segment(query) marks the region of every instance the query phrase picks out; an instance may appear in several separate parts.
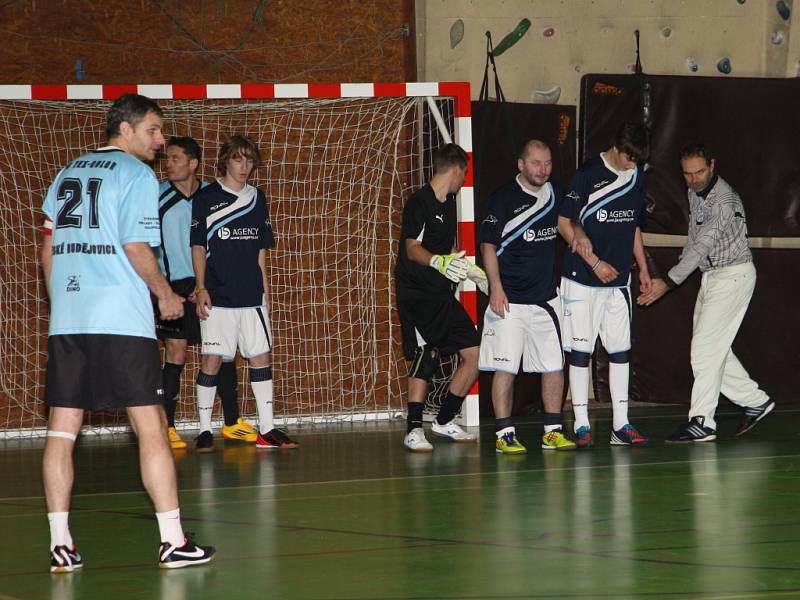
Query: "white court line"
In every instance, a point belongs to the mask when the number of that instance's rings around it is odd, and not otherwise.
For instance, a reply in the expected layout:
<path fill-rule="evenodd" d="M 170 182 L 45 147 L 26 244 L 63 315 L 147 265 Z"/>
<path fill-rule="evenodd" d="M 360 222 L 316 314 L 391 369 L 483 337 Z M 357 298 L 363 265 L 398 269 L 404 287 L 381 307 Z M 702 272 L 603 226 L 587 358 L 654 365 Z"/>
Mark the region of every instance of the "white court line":
<path fill-rule="evenodd" d="M 263 504 L 267 502 L 286 502 L 309 501 L 350 497 L 383 496 L 390 495 L 395 496 L 417 494 L 419 490 L 409 489 L 404 491 L 390 490 L 385 491 L 357 492 L 348 489 L 337 495 L 307 495 L 282 498 L 275 496 L 268 498 L 254 498 L 230 500 L 215 500 L 195 502 L 181 500 L 181 508 L 194 507 L 228 506 L 251 504 Z M 102 507 L 83 509 L 74 509 L 73 513 L 79 515 L 91 513 L 114 513 L 120 511 L 152 511 L 152 503 L 120 507 Z M 482 484 L 472 486 L 438 487 L 425 491 L 438 493 L 470 490 L 480 491 L 486 489 Z M 41 509 L 34 512 L 0 515 L 0 520 L 12 518 L 41 518 Z M 757 473 L 763 473 L 763 468 L 746 470 L 726 471 L 726 473 L 739 475 Z M 662 476 L 641 477 L 636 479 L 656 479 L 685 478 L 685 473 Z M 523 484 L 516 482 L 506 482 L 493 485 L 493 489 L 514 488 Z M 632 479 L 629 474 L 612 477 L 612 481 L 624 481 Z M 547 482 L 532 484 L 524 482 L 528 489 L 548 486 Z M 191 491 L 216 491 L 220 489 L 228 489 L 239 490 L 244 488 L 209 488 L 205 490 L 187 490 Z M 601 465 L 597 467 L 619 467 L 625 469 L 630 465 Z M 706 493 L 687 493 L 688 496 L 710 496 Z M 710 472 L 698 474 L 703 477 L 717 475 Z M 549 471 L 565 471 L 578 469 L 545 469 Z M 247 487 L 278 487 L 282 484 Z M 505 474 L 518 472 L 501 472 Z M 355 480 L 359 481 L 372 481 L 370 480 Z"/>
<path fill-rule="evenodd" d="M 284 488 L 306 486 L 385 482 L 409 480 L 440 479 L 447 478 L 501 475 L 515 474 L 519 473 L 587 471 L 597 469 L 620 469 L 620 465 L 608 464 L 559 468 L 551 468 L 545 467 L 530 469 L 518 469 L 511 471 L 483 471 L 467 473 L 441 474 L 436 474 L 417 476 L 408 476 L 318 481 L 299 482 L 204 488 L 179 489 L 179 494 L 218 491 L 257 489 Z M 624 465 L 625 468 L 674 465 L 693 464 L 728 461 L 764 460 L 790 458 L 800 458 L 800 454 L 789 454 L 787 455 L 777 455 L 746 457 L 715 458 L 684 461 L 665 461 Z M 82 498 L 142 494 L 144 489 L 124 492 L 111 492 L 75 494 L 71 498 Z M 23 497 L 1 497 L 0 502 L 9 501 L 19 501 L 44 499 L 43 495 Z"/>

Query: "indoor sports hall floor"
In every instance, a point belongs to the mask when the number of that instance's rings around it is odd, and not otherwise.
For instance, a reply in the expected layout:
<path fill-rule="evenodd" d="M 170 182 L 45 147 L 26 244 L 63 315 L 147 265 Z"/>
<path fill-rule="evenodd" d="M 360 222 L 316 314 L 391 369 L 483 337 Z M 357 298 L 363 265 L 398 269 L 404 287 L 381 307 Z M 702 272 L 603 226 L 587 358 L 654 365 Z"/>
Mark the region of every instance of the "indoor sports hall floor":
<path fill-rule="evenodd" d="M 135 447 L 129 436 L 82 439 L 76 451 L 78 471 L 70 526 L 86 562 L 84 570 L 70 575 L 49 575 L 47 524 L 40 480 L 41 440 L 0 442 L 0 598 L 78 600 L 97 598 L 186 600 L 259 598 L 263 600 L 605 598 L 723 599 L 800 598 L 800 452 L 796 408 L 778 409 L 741 440 L 731 437 L 739 417 L 730 407 L 720 410 L 721 440 L 706 445 L 666 446 L 662 441 L 685 416 L 685 407 L 642 407 L 632 410 L 634 423 L 655 439 L 648 448 L 610 448 L 608 410 L 592 411 L 598 447 L 586 452 L 544 453 L 534 444 L 542 423 L 532 419 L 517 428 L 532 450 L 524 458 L 495 455 L 491 423 L 481 428 L 481 444 L 468 446 L 438 443 L 433 455 L 412 455 L 402 450 L 403 423 L 311 427 L 295 430 L 302 445 L 298 451 L 271 452 L 219 442 L 213 455 L 177 454 L 184 527 L 218 548 L 218 560 L 210 565 L 164 573 L 156 567 L 157 531 L 150 505 L 139 483 Z"/>

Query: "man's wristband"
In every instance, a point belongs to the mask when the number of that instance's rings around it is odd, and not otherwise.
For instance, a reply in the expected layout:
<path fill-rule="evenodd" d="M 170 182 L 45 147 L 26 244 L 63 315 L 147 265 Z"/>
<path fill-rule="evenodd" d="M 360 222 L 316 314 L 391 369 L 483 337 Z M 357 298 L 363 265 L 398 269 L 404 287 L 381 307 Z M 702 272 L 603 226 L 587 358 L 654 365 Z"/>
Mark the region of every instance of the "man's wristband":
<path fill-rule="evenodd" d="M 601 260 L 599 257 L 596 262 L 592 267 L 591 270 L 594 272 L 599 264 L 600 264 Z"/>
<path fill-rule="evenodd" d="M 207 292 L 207 289 L 203 287 L 198 287 L 200 288 L 196 288 L 193 293 L 196 295 L 203 292 Z"/>

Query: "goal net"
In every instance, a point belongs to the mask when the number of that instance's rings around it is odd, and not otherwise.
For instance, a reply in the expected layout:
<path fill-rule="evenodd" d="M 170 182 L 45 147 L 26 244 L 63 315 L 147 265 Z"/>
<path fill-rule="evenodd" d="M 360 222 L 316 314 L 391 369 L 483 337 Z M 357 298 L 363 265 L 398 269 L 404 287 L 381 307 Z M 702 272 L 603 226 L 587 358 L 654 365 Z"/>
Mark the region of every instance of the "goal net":
<path fill-rule="evenodd" d="M 345 86 L 315 86 L 272 85 L 267 98 L 247 97 L 246 86 L 189 86 L 180 100 L 179 86 L 138 86 L 138 92 L 157 99 L 165 112 L 165 135 L 192 135 L 204 151 L 200 177 L 212 181 L 218 148 L 232 133 L 246 134 L 258 143 L 263 161 L 250 182 L 266 191 L 278 244 L 268 254 L 274 348 L 275 412 L 279 422 L 296 422 L 388 418 L 404 412 L 406 369 L 395 310 L 393 274 L 403 201 L 430 177 L 430 153 L 445 140 L 467 143 L 456 103 L 470 102 L 467 84 L 392 84 L 382 96 L 376 84 L 367 86 L 373 93 L 343 98 Z M 42 401 L 47 338 L 48 304 L 38 262 L 42 200 L 51 181 L 68 161 L 103 144 L 109 93 L 100 86 L 67 86 L 62 99 L 26 99 L 25 88 L 36 98 L 36 86 L 0 86 L 0 129 L 0 428 L 8 435 L 40 434 L 45 425 Z M 196 423 L 195 383 L 199 360 L 196 348 L 191 348 L 182 380 L 177 420 L 188 427 Z M 246 369 L 240 362 L 240 402 L 244 417 L 256 414 Z M 126 425 L 123 414 L 103 413 L 92 416 L 93 429 L 100 431 Z M 462 192 L 460 216 L 471 224 L 472 196 Z M 446 389 L 446 372 L 429 399 L 434 406 Z M 231 98 L 211 98 L 221 88 L 235 88 Z M 160 181 L 166 177 L 160 160 L 152 164 Z M 418 85 L 418 95 L 397 92 Z M 447 85 L 460 94 L 436 93 Z M 101 88 L 102 94 L 91 100 L 92 88 Z"/>

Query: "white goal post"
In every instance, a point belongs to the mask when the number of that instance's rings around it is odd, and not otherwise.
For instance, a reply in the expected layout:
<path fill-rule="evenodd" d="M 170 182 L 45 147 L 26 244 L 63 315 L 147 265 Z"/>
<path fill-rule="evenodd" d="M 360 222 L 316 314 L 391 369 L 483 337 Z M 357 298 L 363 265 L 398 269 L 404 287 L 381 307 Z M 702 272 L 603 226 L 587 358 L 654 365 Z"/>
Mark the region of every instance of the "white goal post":
<path fill-rule="evenodd" d="M 429 178 L 431 150 L 451 138 L 470 155 L 467 180 L 458 197 L 458 244 L 475 261 L 474 203 L 469 83 L 459 82 L 410 83 L 50 85 L 0 85 L 0 309 L 0 437 L 40 435 L 44 427 L 43 393 L 48 307 L 38 261 L 42 200 L 51 181 L 69 160 L 104 143 L 105 113 L 111 100 L 131 91 L 156 99 L 165 111 L 165 135 L 192 135 L 203 147 L 201 178 L 211 180 L 219 143 L 234 133 L 249 135 L 259 144 L 263 160 L 252 181 L 267 192 L 278 242 L 268 259 L 273 297 L 272 320 L 276 341 L 274 361 L 277 422 L 314 422 L 367 420 L 394 417 L 404 411 L 406 365 L 402 355 L 394 301 L 393 273 L 402 206 L 409 194 Z M 192 350 L 182 380 L 178 418 L 186 427 L 196 423 L 194 383 L 198 361 Z M 478 425 L 477 383 L 462 408 L 461 424 Z M 478 318 L 475 285 L 466 280 L 458 294 L 474 321 Z M 111 431 L 126 424 L 117 414 L 96 415 L 90 424 L 95 431 Z M 240 372 L 240 394 L 243 416 L 256 413 L 245 375 Z M 160 181 L 165 178 L 158 161 L 153 166 Z"/>

